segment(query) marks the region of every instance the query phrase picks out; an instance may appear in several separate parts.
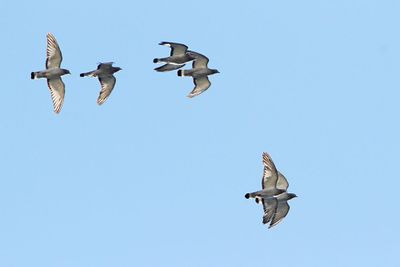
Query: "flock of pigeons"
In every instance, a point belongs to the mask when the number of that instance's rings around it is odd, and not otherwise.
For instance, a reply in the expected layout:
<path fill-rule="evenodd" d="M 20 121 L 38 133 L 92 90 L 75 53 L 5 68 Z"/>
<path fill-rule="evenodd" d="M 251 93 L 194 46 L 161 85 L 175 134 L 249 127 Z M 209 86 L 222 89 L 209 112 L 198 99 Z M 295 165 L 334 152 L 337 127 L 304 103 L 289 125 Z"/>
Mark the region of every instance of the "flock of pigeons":
<path fill-rule="evenodd" d="M 154 69 L 157 71 L 162 72 L 180 69 L 188 62 L 193 61 L 192 69 L 184 70 L 178 70 L 178 76 L 192 76 L 195 86 L 188 96 L 191 98 L 200 94 L 209 88 L 211 84 L 207 76 L 220 72 L 217 70 L 208 68 L 209 59 L 205 56 L 199 53 L 193 51 L 189 51 L 187 45 L 170 42 L 161 42 L 160 45 L 164 45 L 171 48 L 171 52 L 169 57 L 161 58 L 157 58 L 152 61 L 155 63 L 166 63 L 160 67 Z M 31 79 L 46 78 L 52 99 L 54 112 L 59 113 L 63 105 L 65 93 L 65 85 L 60 77 L 66 74 L 70 74 L 69 70 L 61 68 L 62 54 L 59 46 L 54 36 L 50 32 L 47 36 L 46 61 L 46 69 L 41 71 L 31 72 Z M 113 74 L 122 68 L 112 66 L 113 62 L 99 64 L 96 70 L 80 74 L 80 77 L 96 77 L 100 80 L 101 90 L 97 102 L 99 105 L 103 104 L 110 95 L 116 83 L 116 79 Z"/>
<path fill-rule="evenodd" d="M 290 208 L 287 201 L 297 196 L 292 193 L 287 193 L 288 183 L 285 177 L 276 168 L 270 156 L 264 151 L 263 156 L 264 171 L 262 179 L 262 190 L 246 194 L 244 198 L 255 198 L 256 203 L 262 203 L 264 211 L 263 221 L 264 225 L 270 223 L 269 228 L 278 224 L 287 214 Z M 177 76 L 192 76 L 195 87 L 187 96 L 191 98 L 200 94 L 209 88 L 211 84 L 207 76 L 220 72 L 218 70 L 208 68 L 209 59 L 205 56 L 199 53 L 188 50 L 187 46 L 183 44 L 170 42 L 161 42 L 160 44 L 171 48 L 170 57 L 160 58 L 154 58 L 153 63 L 166 63 L 159 67 L 155 68 L 156 71 L 161 72 L 177 70 Z M 70 70 L 60 68 L 62 60 L 62 54 L 58 44 L 54 36 L 48 32 L 47 37 L 46 62 L 46 69 L 44 70 L 31 73 L 31 79 L 46 78 L 50 91 L 53 104 L 54 112 L 59 113 L 64 102 L 65 86 L 61 78 L 64 74 L 70 74 Z M 122 69 L 118 67 L 114 67 L 112 62 L 98 64 L 97 69 L 89 72 L 81 73 L 79 77 L 98 77 L 101 87 L 97 102 L 99 105 L 103 104 L 110 95 L 116 83 L 116 79 L 113 74 Z M 192 61 L 192 68 L 185 70 L 181 69 L 186 63 Z"/>

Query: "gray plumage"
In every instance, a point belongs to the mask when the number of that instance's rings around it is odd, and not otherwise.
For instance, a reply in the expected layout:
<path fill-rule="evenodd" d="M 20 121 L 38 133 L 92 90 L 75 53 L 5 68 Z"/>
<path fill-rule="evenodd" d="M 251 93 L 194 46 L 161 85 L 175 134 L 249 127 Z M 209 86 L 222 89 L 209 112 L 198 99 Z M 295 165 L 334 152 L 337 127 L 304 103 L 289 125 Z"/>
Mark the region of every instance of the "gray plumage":
<path fill-rule="evenodd" d="M 270 222 L 269 228 L 273 227 L 279 223 L 285 218 L 289 211 L 290 207 L 287 201 L 295 197 L 297 197 L 295 194 L 291 193 L 284 192 L 274 197 L 268 198 L 262 198 L 263 210 L 264 208 L 263 224 L 267 224 Z"/>
<path fill-rule="evenodd" d="M 154 69 L 155 70 L 159 72 L 169 71 L 178 69 L 184 66 L 186 62 L 192 61 L 195 58 L 186 53 L 188 52 L 188 48 L 186 45 L 178 43 L 168 42 L 162 42 L 158 45 L 163 45 L 171 48 L 170 56 L 169 57 L 161 58 L 157 58 L 153 59 L 153 63 L 165 63 L 167 64 L 161 66 Z"/>
<path fill-rule="evenodd" d="M 263 162 L 264 168 L 262 180 L 262 190 L 246 194 L 245 197 L 248 198 L 256 198 L 257 204 L 260 198 L 265 198 L 272 197 L 276 195 L 280 194 L 286 191 L 288 186 L 288 183 L 286 179 L 276 168 L 274 163 L 268 153 L 264 152 L 262 156 L 263 158 Z"/>
<path fill-rule="evenodd" d="M 257 203 L 262 202 L 264 210 L 263 223 L 266 224 L 270 222 L 269 228 L 273 227 L 281 221 L 287 214 L 290 208 L 287 201 L 297 196 L 294 194 L 286 192 L 289 185 L 284 175 L 279 172 L 276 168 L 274 163 L 268 153 L 264 152 L 263 155 L 263 162 L 264 168 L 262 180 L 262 190 L 246 194 L 245 196 L 248 200 L 248 198 L 255 198 Z"/>
<path fill-rule="evenodd" d="M 116 79 L 113 74 L 118 71 L 122 69 L 118 67 L 113 67 L 113 62 L 109 62 L 107 63 L 101 63 L 99 64 L 97 69 L 96 70 L 80 74 L 80 77 L 86 77 L 84 76 L 93 77 L 98 77 L 101 87 L 101 88 L 98 99 L 97 100 L 98 105 L 99 105 L 103 104 L 110 95 L 115 85 L 116 81 Z"/>
<path fill-rule="evenodd" d="M 176 65 L 167 63 L 168 64 L 165 64 L 161 66 L 154 69 L 155 70 L 159 72 L 163 72 L 168 71 L 176 70 L 186 65 L 184 64 L 180 64 Z"/>
<path fill-rule="evenodd" d="M 211 83 L 208 78 L 208 76 L 220 72 L 216 69 L 209 69 L 208 66 L 209 59 L 205 56 L 197 52 L 189 51 L 188 54 L 195 58 L 192 64 L 192 69 L 184 70 L 178 70 L 178 76 L 188 76 L 193 77 L 193 81 L 195 85 L 194 89 L 189 93 L 188 97 L 191 98 L 200 94 L 207 90 L 210 87 Z"/>
<path fill-rule="evenodd" d="M 46 37 L 47 37 L 46 60 L 46 69 L 41 71 L 31 72 L 31 79 L 46 78 L 48 86 L 50 91 L 53 104 L 53 109 L 55 113 L 60 113 L 64 100 L 65 92 L 65 85 L 60 77 L 66 74 L 70 74 L 69 70 L 64 69 L 60 68 L 62 60 L 62 54 L 58 44 L 54 36 L 49 32 Z"/>

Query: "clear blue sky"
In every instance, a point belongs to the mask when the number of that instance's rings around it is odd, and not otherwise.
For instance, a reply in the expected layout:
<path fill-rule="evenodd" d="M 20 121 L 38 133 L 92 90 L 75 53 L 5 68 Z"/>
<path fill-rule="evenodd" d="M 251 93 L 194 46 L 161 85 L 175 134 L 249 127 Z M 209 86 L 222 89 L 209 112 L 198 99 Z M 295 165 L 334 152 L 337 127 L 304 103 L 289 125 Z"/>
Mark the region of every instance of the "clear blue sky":
<path fill-rule="evenodd" d="M 2 97 L 0 108 L 1 133 L 0 226 L 0 267 L 103 267 L 153 266 L 158 267 L 283 266 L 400 266 L 399 254 L 400 248 L 399 182 L 400 40 L 400 2 L 395 0 L 277 1 L 248 1 L 234 2 L 205 0 L 200 1 L 0 1 Z M 261 155 L 263 151 L 269 152 L 280 170 L 290 181 L 289 191 L 300 196 L 290 202 L 291 210 L 283 222 L 269 230 L 262 223 L 262 209 L 252 201 L 246 200 L 243 194 L 260 188 L 262 170 Z M 181 42 L 211 58 L 209 66 L 222 72 L 210 77 L 212 87 L 200 96 L 190 99 L 185 97 L 193 87 L 191 79 L 177 77 L 176 72 L 156 73 L 151 59 L 167 55 L 170 50 L 157 44 L 161 41 Z M 73 73 L 63 77 L 66 87 L 66 99 L 60 115 L 54 115 L 45 80 L 30 80 L 30 72 L 44 68 L 46 32 L 53 32 L 65 56 L 62 65 Z M 94 69 L 100 61 L 111 61 L 124 69 L 116 74 L 117 84 L 111 96 L 103 106 L 96 105 L 99 88 L 97 79 L 80 78 L 78 73 Z"/>

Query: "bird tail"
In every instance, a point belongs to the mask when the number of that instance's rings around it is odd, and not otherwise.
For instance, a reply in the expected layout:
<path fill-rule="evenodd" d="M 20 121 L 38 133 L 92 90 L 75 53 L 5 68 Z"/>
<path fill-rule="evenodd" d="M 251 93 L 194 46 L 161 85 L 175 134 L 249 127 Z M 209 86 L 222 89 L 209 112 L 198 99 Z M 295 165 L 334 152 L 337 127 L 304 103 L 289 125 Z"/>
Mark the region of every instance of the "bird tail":
<path fill-rule="evenodd" d="M 45 77 L 42 72 L 38 71 L 39 72 L 31 72 L 31 79 L 37 79 Z"/>
<path fill-rule="evenodd" d="M 252 198 L 256 198 L 256 194 L 254 193 L 246 193 L 245 196 L 246 199 Z"/>
<path fill-rule="evenodd" d="M 94 77 L 94 72 L 96 71 L 89 71 L 91 72 L 82 73 L 81 72 L 80 77 L 86 77 L 84 76 Z"/>

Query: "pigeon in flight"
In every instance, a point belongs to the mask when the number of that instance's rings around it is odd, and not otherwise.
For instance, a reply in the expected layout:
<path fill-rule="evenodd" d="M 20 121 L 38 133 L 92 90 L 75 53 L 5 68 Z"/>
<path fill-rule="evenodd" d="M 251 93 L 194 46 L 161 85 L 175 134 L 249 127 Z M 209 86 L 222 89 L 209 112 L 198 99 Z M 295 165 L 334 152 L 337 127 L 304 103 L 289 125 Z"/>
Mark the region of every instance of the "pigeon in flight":
<path fill-rule="evenodd" d="M 262 202 L 264 208 L 264 212 L 263 223 L 266 224 L 271 221 L 269 228 L 273 227 L 281 221 L 287 214 L 289 210 L 289 206 L 286 201 L 298 196 L 294 194 L 286 192 L 289 184 L 283 174 L 280 173 L 276 168 L 274 163 L 268 153 L 264 152 L 263 155 L 263 160 L 264 170 L 262 180 L 262 190 L 250 193 L 245 194 L 245 198 L 255 198 L 257 203 Z"/>
<path fill-rule="evenodd" d="M 189 76 L 193 77 L 193 81 L 195 85 L 194 89 L 190 93 L 187 97 L 191 98 L 198 95 L 202 93 L 209 88 L 211 84 L 207 76 L 220 72 L 216 69 L 209 69 L 207 65 L 208 65 L 209 59 L 205 56 L 197 52 L 189 51 L 188 55 L 195 58 L 192 64 L 192 69 L 186 70 L 178 70 L 178 76 Z"/>
<path fill-rule="evenodd" d="M 155 63 L 167 63 L 163 65 L 154 69 L 155 70 L 159 72 L 162 72 L 174 70 L 178 69 L 184 66 L 186 62 L 188 62 L 194 59 L 195 58 L 191 56 L 186 52 L 188 52 L 188 48 L 186 45 L 178 43 L 168 42 L 162 42 L 158 45 L 163 45 L 171 48 L 170 56 L 169 57 L 161 58 L 156 58 L 152 61 Z"/>
<path fill-rule="evenodd" d="M 67 74 L 71 74 L 69 70 L 60 68 L 62 60 L 62 54 L 58 44 L 54 36 L 50 33 L 48 33 L 47 36 L 46 62 L 46 69 L 41 71 L 31 72 L 31 79 L 46 78 L 48 86 L 50 90 L 54 110 L 55 114 L 60 112 L 64 101 L 65 90 L 65 86 L 60 76 Z"/>
<path fill-rule="evenodd" d="M 80 77 L 86 77 L 84 76 L 93 77 L 98 77 L 101 86 L 101 90 L 99 96 L 97 100 L 97 104 L 100 105 L 104 103 L 111 93 L 114 87 L 116 82 L 116 78 L 113 75 L 113 73 L 117 72 L 122 69 L 118 67 L 113 67 L 113 62 L 109 62 L 107 63 L 100 63 L 97 68 L 97 70 L 92 71 L 80 74 Z"/>

